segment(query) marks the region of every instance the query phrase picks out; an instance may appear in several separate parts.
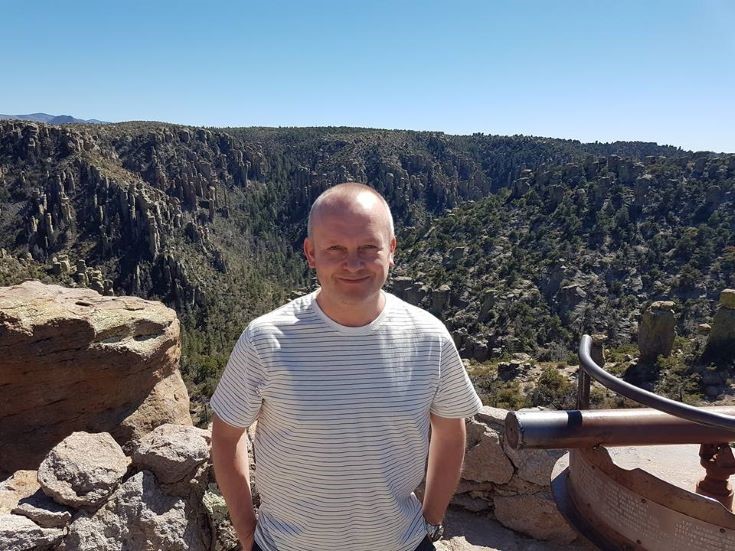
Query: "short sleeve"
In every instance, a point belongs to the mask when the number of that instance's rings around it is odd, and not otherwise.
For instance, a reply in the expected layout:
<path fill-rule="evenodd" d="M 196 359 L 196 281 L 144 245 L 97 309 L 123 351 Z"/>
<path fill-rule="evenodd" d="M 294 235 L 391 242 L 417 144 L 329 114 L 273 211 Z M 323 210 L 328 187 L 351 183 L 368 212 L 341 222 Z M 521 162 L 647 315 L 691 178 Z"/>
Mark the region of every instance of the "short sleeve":
<path fill-rule="evenodd" d="M 265 371 L 261 360 L 252 342 L 251 331 L 249 327 L 240 337 L 233 350 L 220 380 L 210 402 L 211 407 L 220 419 L 232 426 L 243 428 L 249 427 L 257 418 L 262 403 L 261 390 L 265 380 Z"/>
<path fill-rule="evenodd" d="M 464 367 L 454 343 L 447 332 L 442 341 L 439 384 L 430 409 L 431 413 L 446 418 L 460 418 L 472 416 L 481 409 L 482 404 Z"/>

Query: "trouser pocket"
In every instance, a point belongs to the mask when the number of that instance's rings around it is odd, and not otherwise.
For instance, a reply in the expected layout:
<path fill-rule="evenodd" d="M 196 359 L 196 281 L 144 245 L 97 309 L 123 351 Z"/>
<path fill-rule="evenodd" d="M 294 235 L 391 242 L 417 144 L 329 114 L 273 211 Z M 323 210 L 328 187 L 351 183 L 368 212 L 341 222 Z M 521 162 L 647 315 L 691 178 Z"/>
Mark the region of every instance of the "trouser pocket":
<path fill-rule="evenodd" d="M 415 551 L 435 551 L 436 549 L 432 542 L 430 541 L 428 537 L 425 537 L 416 549 Z"/>

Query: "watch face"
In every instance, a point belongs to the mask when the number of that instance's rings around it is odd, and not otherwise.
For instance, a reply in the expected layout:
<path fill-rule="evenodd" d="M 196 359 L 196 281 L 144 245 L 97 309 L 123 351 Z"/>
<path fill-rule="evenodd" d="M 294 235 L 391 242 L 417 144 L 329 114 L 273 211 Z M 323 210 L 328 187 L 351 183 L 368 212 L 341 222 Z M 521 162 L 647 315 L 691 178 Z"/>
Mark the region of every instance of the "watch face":
<path fill-rule="evenodd" d="M 437 525 L 427 524 L 427 530 L 429 539 L 433 542 L 438 541 L 443 536 L 444 528 L 442 524 Z"/>

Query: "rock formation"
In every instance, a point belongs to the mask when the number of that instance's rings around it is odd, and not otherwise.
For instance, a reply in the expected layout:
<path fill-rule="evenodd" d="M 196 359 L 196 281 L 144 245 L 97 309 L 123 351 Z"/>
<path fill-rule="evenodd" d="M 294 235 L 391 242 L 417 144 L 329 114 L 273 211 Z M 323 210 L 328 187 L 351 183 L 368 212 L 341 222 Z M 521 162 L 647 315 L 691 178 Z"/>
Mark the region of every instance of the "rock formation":
<path fill-rule="evenodd" d="M 719 307 L 713 318 L 704 354 L 706 360 L 731 359 L 735 358 L 735 289 L 725 289 L 720 293 Z"/>
<path fill-rule="evenodd" d="M 659 355 L 670 356 L 675 335 L 675 319 L 673 309 L 674 303 L 670 301 L 657 301 L 652 303 L 644 313 L 639 326 L 638 341 L 640 352 L 640 361 L 644 363 L 654 362 Z"/>
<path fill-rule="evenodd" d="M 189 426 L 166 425 L 135 453 L 139 463 L 124 455 L 109 433 L 75 433 L 65 439 L 49 452 L 37 474 L 40 486 L 54 501 L 44 495 L 29 481 L 36 472 L 21 471 L 0 485 L 0 548 L 4 550 L 115 551 L 123 549 L 141 549 L 183 551 L 204 551 L 213 547 L 210 524 L 202 498 L 210 476 L 208 460 L 209 432 Z M 185 486 L 172 486 L 159 478 L 162 474 L 170 481 L 170 472 L 192 483 Z M 150 456 L 166 456 L 165 469 L 146 470 L 145 465 L 162 463 Z M 102 453 L 92 446 L 100 444 L 108 452 Z M 130 465 L 134 472 L 125 480 Z"/>
<path fill-rule="evenodd" d="M 161 304 L 132 297 L 107 297 L 89 289 L 71 289 L 34 282 L 28 282 L 12 287 L 0 288 L 0 384 L 4 398 L 0 403 L 0 469 L 9 472 L 25 468 L 35 469 L 49 450 L 70 433 L 81 430 L 109 432 L 128 453 L 143 435 L 162 423 L 191 424 L 188 409 L 188 395 L 178 370 L 180 351 L 179 323 L 174 312 Z"/>

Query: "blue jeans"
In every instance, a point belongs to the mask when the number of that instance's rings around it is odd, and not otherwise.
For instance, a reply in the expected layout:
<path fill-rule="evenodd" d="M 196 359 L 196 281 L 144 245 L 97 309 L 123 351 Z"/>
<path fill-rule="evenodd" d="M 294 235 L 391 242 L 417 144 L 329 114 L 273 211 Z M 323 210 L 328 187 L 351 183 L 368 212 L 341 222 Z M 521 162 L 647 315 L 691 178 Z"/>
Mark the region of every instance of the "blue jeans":
<path fill-rule="evenodd" d="M 435 551 L 435 547 L 431 541 L 426 537 L 418 546 L 415 551 Z M 252 551 L 263 551 L 255 542 Z"/>

